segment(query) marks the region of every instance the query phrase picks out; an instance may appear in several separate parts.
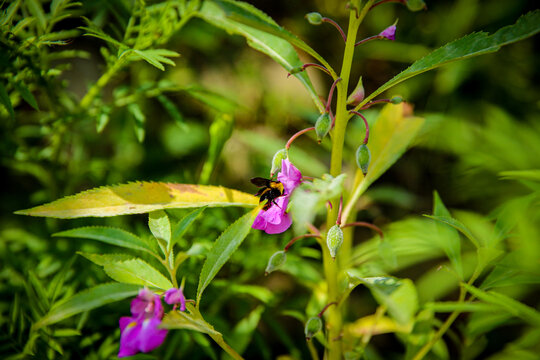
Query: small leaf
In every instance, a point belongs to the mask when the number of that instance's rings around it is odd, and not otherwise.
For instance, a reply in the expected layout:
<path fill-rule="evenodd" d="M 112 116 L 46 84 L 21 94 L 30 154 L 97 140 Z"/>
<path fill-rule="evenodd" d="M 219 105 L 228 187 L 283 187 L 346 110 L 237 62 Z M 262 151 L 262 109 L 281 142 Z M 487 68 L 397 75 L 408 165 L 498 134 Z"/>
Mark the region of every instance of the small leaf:
<path fill-rule="evenodd" d="M 234 112 L 240 105 L 233 100 L 223 95 L 209 90 L 199 86 L 194 85 L 192 86 L 188 86 L 182 90 L 188 95 L 206 105 L 222 113 L 230 114 Z"/>
<path fill-rule="evenodd" d="M 110 261 L 103 264 L 104 270 L 112 279 L 122 283 L 135 284 L 152 287 L 158 289 L 167 290 L 173 287 L 172 283 L 164 275 L 142 259 L 139 259 L 135 259 L 120 261 Z"/>
<path fill-rule="evenodd" d="M 156 97 L 156 98 L 162 105 L 169 114 L 178 125 L 182 127 L 187 127 L 186 123 L 181 113 L 176 106 L 169 98 L 162 94 L 161 94 Z"/>
<path fill-rule="evenodd" d="M 495 312 L 501 309 L 497 306 L 481 302 L 465 302 L 447 301 L 445 302 L 436 302 L 426 303 L 423 308 L 427 309 L 432 310 L 436 312 L 451 312 L 455 311 L 464 312 Z"/>
<path fill-rule="evenodd" d="M 56 233 L 51 236 L 58 237 L 81 238 L 100 241 L 112 245 L 144 251 L 153 252 L 153 250 L 144 240 L 133 234 L 124 230 L 117 228 L 97 226 L 92 226 L 88 227 L 82 227 Z"/>
<path fill-rule="evenodd" d="M 464 235 L 478 248 L 480 245 L 478 241 L 470 231 L 469 229 L 465 227 L 465 225 L 458 220 L 450 217 L 442 216 L 436 216 L 424 215 L 424 216 L 445 224 L 446 224 L 456 229 Z"/>
<path fill-rule="evenodd" d="M 236 250 L 243 241 L 249 232 L 256 216 L 260 210 L 260 207 L 257 208 L 246 214 L 229 226 L 219 237 L 215 242 L 211 250 L 208 252 L 206 260 L 201 271 L 197 292 L 197 297 L 196 302 L 199 306 L 202 293 L 216 275 L 221 268 Z"/>
<path fill-rule="evenodd" d="M 212 327 L 210 324 L 205 321 L 197 310 L 191 304 L 187 303 L 186 307 L 189 313 L 183 312 L 173 311 L 166 314 L 162 321 L 160 327 L 167 329 L 186 329 L 208 334 L 211 335 L 222 335 Z"/>
<path fill-rule="evenodd" d="M 161 210 L 157 210 L 149 213 L 149 222 L 148 220 L 149 227 L 153 235 L 158 239 L 165 241 L 168 245 L 169 250 L 172 247 L 171 242 L 171 227 L 169 219 L 165 211 Z"/>
<path fill-rule="evenodd" d="M 357 320 L 352 323 L 346 324 L 344 328 L 345 333 L 349 334 L 354 337 L 359 338 L 368 334 L 375 335 L 387 333 L 408 333 L 412 330 L 412 326 L 399 324 L 394 320 L 386 316 L 368 315 Z"/>
<path fill-rule="evenodd" d="M 56 323 L 63 320 L 80 313 L 88 311 L 106 304 L 124 299 L 136 295 L 141 287 L 132 285 L 113 283 L 108 284 L 102 284 L 76 294 L 72 296 L 68 299 L 56 305 L 42 318 L 33 325 L 35 329 Z"/>
<path fill-rule="evenodd" d="M 43 33 L 46 29 L 47 25 L 47 21 L 40 1 L 36 0 L 27 0 L 26 3 L 27 6 L 29 11 L 37 20 L 38 25 Z"/>
<path fill-rule="evenodd" d="M 185 216 L 174 226 L 171 241 L 173 245 L 179 242 L 179 241 L 188 229 L 193 222 L 198 218 L 207 207 L 203 206 L 191 212 Z"/>
<path fill-rule="evenodd" d="M 137 103 L 130 103 L 127 107 L 128 111 L 132 114 L 134 121 L 134 128 L 137 138 L 138 142 L 143 142 L 145 135 L 145 128 L 144 126 L 146 121 L 146 117 Z"/>
<path fill-rule="evenodd" d="M 265 309 L 264 305 L 259 305 L 237 324 L 232 331 L 232 332 L 228 337 L 228 341 L 229 345 L 235 349 L 240 354 L 246 349 L 250 342 L 254 332 L 258 326 L 261 316 Z"/>
<path fill-rule="evenodd" d="M 12 119 L 15 119 L 15 115 L 11 100 L 3 83 L 1 81 L 0 83 L 0 100 L 7 110 L 10 115 Z"/>
<path fill-rule="evenodd" d="M 93 216 L 98 217 L 145 213 L 161 209 L 180 208 L 189 208 L 205 206 L 255 206 L 259 203 L 259 199 L 252 195 L 223 187 L 168 183 L 150 182 L 138 182 L 126 184 L 96 188 L 71 196 L 66 197 L 41 206 L 15 212 L 21 215 L 40 216 L 62 218 L 72 218 Z"/>
<path fill-rule="evenodd" d="M 14 82 L 14 86 L 25 101 L 36 110 L 39 111 L 39 108 L 36 100 L 32 94 L 29 90 L 25 85 L 24 83 L 20 82 Z"/>
<path fill-rule="evenodd" d="M 234 121 L 233 117 L 227 114 L 219 114 L 214 120 L 209 129 L 210 135 L 210 142 L 208 152 L 208 157 L 203 166 L 200 177 L 199 183 L 203 184 L 207 184 L 219 158 L 225 144 L 229 139 L 232 134 L 234 126 Z"/>

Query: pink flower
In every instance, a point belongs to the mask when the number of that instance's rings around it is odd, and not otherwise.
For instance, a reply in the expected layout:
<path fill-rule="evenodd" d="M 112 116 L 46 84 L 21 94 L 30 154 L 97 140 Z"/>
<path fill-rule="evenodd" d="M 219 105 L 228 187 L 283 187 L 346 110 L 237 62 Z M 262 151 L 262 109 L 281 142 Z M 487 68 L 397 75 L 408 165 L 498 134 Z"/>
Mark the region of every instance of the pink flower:
<path fill-rule="evenodd" d="M 389 40 L 395 40 L 396 26 L 397 25 L 393 24 L 382 31 L 379 35 L 380 36 L 384 37 Z"/>
<path fill-rule="evenodd" d="M 165 302 L 171 305 L 181 304 L 180 305 L 180 311 L 185 311 L 186 307 L 185 303 L 185 297 L 181 289 L 177 288 L 172 288 L 168 290 L 167 290 L 164 295 Z"/>
<path fill-rule="evenodd" d="M 131 303 L 131 317 L 121 317 L 119 322 L 121 333 L 119 357 L 132 356 L 139 352 L 149 352 L 162 344 L 167 334 L 167 330 L 158 328 L 163 317 L 163 308 L 161 303 L 160 296 L 145 288 L 140 291 L 138 295 Z"/>
<path fill-rule="evenodd" d="M 268 210 L 261 210 L 257 216 L 251 228 L 262 230 L 269 234 L 281 233 L 287 230 L 292 224 L 292 217 L 286 212 L 290 196 L 292 192 L 301 182 L 302 175 L 298 169 L 292 165 L 288 159 L 284 159 L 282 162 L 281 171 L 278 173 L 277 180 L 283 184 L 284 192 L 282 196 L 276 198 Z"/>

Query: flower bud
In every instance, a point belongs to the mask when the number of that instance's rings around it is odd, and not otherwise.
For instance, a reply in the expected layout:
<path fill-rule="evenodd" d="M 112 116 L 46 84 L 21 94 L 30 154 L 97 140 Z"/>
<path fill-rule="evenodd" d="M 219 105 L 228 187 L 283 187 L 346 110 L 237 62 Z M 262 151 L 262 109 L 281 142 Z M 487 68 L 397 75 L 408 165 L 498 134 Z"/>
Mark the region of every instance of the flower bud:
<path fill-rule="evenodd" d="M 335 259 L 337 252 L 341 246 L 343 242 L 343 238 L 344 238 L 343 232 L 339 225 L 338 226 L 337 224 L 332 227 L 329 230 L 327 234 L 327 245 L 330 252 L 331 257 Z"/>
<path fill-rule="evenodd" d="M 347 99 L 347 104 L 350 105 L 356 106 L 364 100 L 365 95 L 365 91 L 363 86 L 362 77 L 360 77 L 357 85 L 353 92 L 351 93 Z"/>
<path fill-rule="evenodd" d="M 308 319 L 305 326 L 305 336 L 307 341 L 310 341 L 312 337 L 318 333 L 322 328 L 322 321 L 319 317 L 315 316 Z"/>
<path fill-rule="evenodd" d="M 379 35 L 387 39 L 392 41 L 395 40 L 396 26 L 397 25 L 393 24 L 382 31 Z"/>
<path fill-rule="evenodd" d="M 288 155 L 287 151 L 286 149 L 282 149 L 277 151 L 273 157 L 272 161 L 272 165 L 270 175 L 271 177 L 277 172 L 281 170 L 282 160 L 283 160 L 287 159 Z"/>
<path fill-rule="evenodd" d="M 406 5 L 410 11 L 417 11 L 422 10 L 427 8 L 425 2 L 422 0 L 406 0 Z"/>
<path fill-rule="evenodd" d="M 322 22 L 323 17 L 322 16 L 320 13 L 316 12 L 313 12 L 306 14 L 305 17 L 311 25 L 320 25 Z"/>
<path fill-rule="evenodd" d="M 393 104 L 401 104 L 399 103 L 403 102 L 403 98 L 400 96 L 395 96 L 391 98 L 390 102 Z"/>
<path fill-rule="evenodd" d="M 360 145 L 356 152 L 356 161 L 358 166 L 361 170 L 364 176 L 367 174 L 371 158 L 371 154 L 369 149 L 366 144 L 361 144 L 363 145 Z"/>
<path fill-rule="evenodd" d="M 317 120 L 315 125 L 315 129 L 317 136 L 317 141 L 320 143 L 330 130 L 332 123 L 332 121 L 329 114 L 327 113 L 323 113 Z"/>
<path fill-rule="evenodd" d="M 268 262 L 267 266 L 265 270 L 265 275 L 267 275 L 272 272 L 276 270 L 284 264 L 286 260 L 286 253 L 283 251 L 278 251 L 273 254 L 270 258 Z"/>

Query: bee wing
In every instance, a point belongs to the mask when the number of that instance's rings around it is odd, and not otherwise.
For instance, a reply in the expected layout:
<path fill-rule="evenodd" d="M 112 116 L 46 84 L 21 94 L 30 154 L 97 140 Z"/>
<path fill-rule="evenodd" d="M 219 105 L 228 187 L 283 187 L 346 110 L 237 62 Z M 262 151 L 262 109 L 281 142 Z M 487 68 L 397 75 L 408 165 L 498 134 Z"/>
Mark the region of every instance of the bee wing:
<path fill-rule="evenodd" d="M 269 186 L 269 182 L 270 180 L 260 177 L 255 177 L 250 180 L 252 184 L 253 184 L 258 187 L 265 187 Z"/>

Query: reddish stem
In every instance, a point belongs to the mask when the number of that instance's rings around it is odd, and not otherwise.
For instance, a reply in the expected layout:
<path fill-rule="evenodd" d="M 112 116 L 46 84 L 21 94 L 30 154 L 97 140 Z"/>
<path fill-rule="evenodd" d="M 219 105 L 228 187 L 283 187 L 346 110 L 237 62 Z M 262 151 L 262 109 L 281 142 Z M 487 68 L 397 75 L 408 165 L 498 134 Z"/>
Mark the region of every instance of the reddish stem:
<path fill-rule="evenodd" d="M 332 302 L 326 305 L 317 316 L 320 318 L 321 318 L 325 311 L 332 305 L 337 305 L 337 302 L 333 301 L 335 302 Z"/>
<path fill-rule="evenodd" d="M 381 103 L 391 103 L 391 100 L 389 99 L 378 99 L 380 100 L 371 101 L 365 105 L 361 108 L 360 109 L 360 110 L 364 110 L 367 109 L 372 106 Z"/>
<path fill-rule="evenodd" d="M 317 234 L 305 234 L 296 237 L 290 240 L 284 248 L 283 251 L 286 252 L 287 252 L 292 245 L 297 241 L 304 238 L 311 238 L 315 237 L 319 238 L 321 236 Z"/>
<path fill-rule="evenodd" d="M 406 0 L 382 0 L 372 5 L 369 10 L 371 10 L 377 6 L 386 3 L 392 3 L 392 2 L 396 3 L 400 3 L 404 5 L 406 5 Z"/>
<path fill-rule="evenodd" d="M 341 81 L 341 78 L 337 78 L 333 83 L 330 89 L 325 111 L 328 113 L 330 110 L 332 98 L 337 82 Z"/>
<path fill-rule="evenodd" d="M 323 17 L 322 20 L 323 22 L 327 22 L 333 25 L 340 33 L 344 41 L 346 44 L 347 38 L 344 32 L 340 26 L 333 20 L 329 18 L 325 17 Z"/>
<path fill-rule="evenodd" d="M 364 145 L 367 145 L 369 138 L 369 125 L 365 117 L 360 113 L 356 111 L 352 110 L 349 112 L 352 113 L 361 117 L 365 125 L 366 131 L 366 133 L 363 142 Z"/>
<path fill-rule="evenodd" d="M 368 42 L 372 40 L 382 39 L 386 39 L 387 38 L 381 35 L 374 35 L 370 37 L 369 37 L 359 41 L 360 42 L 355 43 L 355 47 L 364 43 Z"/>
<path fill-rule="evenodd" d="M 314 226 L 313 224 L 309 223 L 306 224 L 306 225 L 312 233 L 318 235 L 320 238 L 320 233 L 319 229 Z"/>
<path fill-rule="evenodd" d="M 343 198 L 341 195 L 340 200 L 338 212 L 336 223 L 339 227 L 341 224 L 342 213 L 343 203 Z"/>
<path fill-rule="evenodd" d="M 310 127 L 299 131 L 292 136 L 288 141 L 285 147 L 288 151 L 293 141 L 301 135 L 315 129 L 315 127 Z"/>
<path fill-rule="evenodd" d="M 383 234 L 382 230 L 378 227 L 370 223 L 364 222 L 355 222 L 351 223 L 345 224 L 341 226 L 342 229 L 348 227 L 355 226 L 366 227 L 371 229 L 377 232 L 381 239 L 383 238 Z"/>
<path fill-rule="evenodd" d="M 307 63 L 303 65 L 302 66 L 300 71 L 305 71 L 306 68 L 310 67 L 314 67 L 319 69 L 323 71 L 329 75 L 332 76 L 331 74 L 326 67 L 323 66 L 319 64 L 313 63 Z M 288 78 L 291 75 L 290 71 L 287 75 Z"/>

